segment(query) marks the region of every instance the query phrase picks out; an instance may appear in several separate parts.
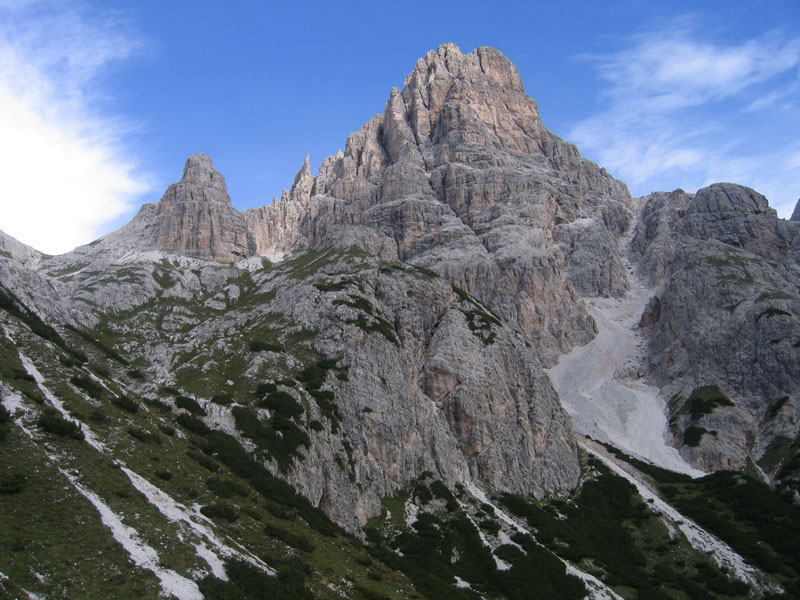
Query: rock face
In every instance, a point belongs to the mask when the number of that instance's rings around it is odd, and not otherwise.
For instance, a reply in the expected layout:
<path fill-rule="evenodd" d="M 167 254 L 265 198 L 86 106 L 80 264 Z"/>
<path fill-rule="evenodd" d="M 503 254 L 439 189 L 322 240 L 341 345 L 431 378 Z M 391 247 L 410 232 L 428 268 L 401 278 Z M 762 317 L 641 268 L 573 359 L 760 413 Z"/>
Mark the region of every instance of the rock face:
<path fill-rule="evenodd" d="M 683 443 L 682 454 L 696 465 L 707 470 L 745 467 L 748 459 L 761 462 L 770 475 L 775 475 L 782 464 L 773 462 L 770 448 L 796 438 L 800 421 L 799 391 L 800 379 L 800 269 L 798 265 L 800 223 L 778 219 L 764 197 L 750 189 L 732 184 L 714 184 L 691 195 L 679 190 L 647 196 L 632 245 L 632 255 L 642 273 L 658 290 L 641 321 L 649 336 L 649 375 L 672 400 L 673 429 Z M 703 386 L 716 386 L 730 399 L 717 402 L 703 415 L 691 394 Z"/>
<path fill-rule="evenodd" d="M 402 260 L 430 268 L 480 299 L 536 343 L 546 360 L 594 335 L 594 326 L 578 299 L 578 294 L 601 295 L 622 294 L 628 286 L 617 252 L 619 237 L 630 225 L 630 198 L 625 186 L 595 165 L 581 158 L 576 148 L 551 134 L 541 123 L 535 102 L 526 95 L 515 67 L 498 51 L 484 47 L 464 56 L 454 44 L 447 44 L 421 58 L 401 90 L 392 90 L 385 109 L 348 138 L 345 151 L 324 160 L 315 179 L 305 164 L 291 190 L 277 205 L 244 212 L 261 254 L 278 255 L 305 247 L 356 245 L 386 260 Z"/>
<path fill-rule="evenodd" d="M 52 325 L 66 325 L 102 339 L 96 346 L 148 371 L 127 386 L 152 401 L 164 387 L 188 394 L 206 407 L 205 424 L 230 433 L 262 462 L 340 524 L 355 532 L 381 510 L 381 501 L 429 472 L 450 487 L 482 480 L 500 491 L 541 495 L 569 490 L 577 484 L 580 471 L 570 423 L 544 371 L 562 353 L 593 338 L 597 326 L 586 310 L 587 297 L 624 295 L 629 288 L 623 242 L 638 217 L 629 252 L 642 277 L 657 290 L 640 322 L 649 342 L 647 376 L 671 400 L 672 431 L 684 457 L 701 468 L 742 468 L 751 457 L 776 477 L 775 445 L 797 437 L 800 315 L 800 223 L 780 221 L 758 193 L 732 184 L 715 184 L 692 195 L 679 190 L 632 201 L 625 186 L 545 128 L 513 65 L 498 51 L 484 47 L 466 55 L 450 43 L 421 58 L 401 89 L 392 89 L 384 110 L 348 138 L 345 150 L 323 160 L 315 177 L 306 158 L 290 189 L 274 204 L 240 213 L 232 207 L 223 178 L 204 154 L 188 158 L 181 181 L 171 185 L 158 203 L 144 205 L 129 225 L 65 256 L 44 258 L 0 237 L 0 274 L 11 291 Z"/>
<path fill-rule="evenodd" d="M 241 214 L 232 207 L 223 176 L 214 169 L 210 158 L 201 153 L 187 159 L 182 179 L 169 187 L 158 204 L 143 206 L 131 225 L 142 228 L 143 241 L 149 246 L 172 252 L 227 262 L 250 256 L 255 252 L 255 244 L 247 229 L 245 221 Z"/>

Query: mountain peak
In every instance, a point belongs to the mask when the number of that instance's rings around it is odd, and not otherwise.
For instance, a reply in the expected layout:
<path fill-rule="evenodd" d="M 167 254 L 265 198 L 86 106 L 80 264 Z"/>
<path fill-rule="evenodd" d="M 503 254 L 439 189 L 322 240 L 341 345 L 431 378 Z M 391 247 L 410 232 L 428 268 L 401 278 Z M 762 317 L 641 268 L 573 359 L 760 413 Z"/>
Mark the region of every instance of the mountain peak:
<path fill-rule="evenodd" d="M 185 164 L 182 178 L 180 183 L 185 183 L 201 185 L 211 187 L 225 193 L 227 192 L 224 177 L 214 168 L 213 163 L 210 157 L 202 153 L 198 153 L 188 158 Z"/>

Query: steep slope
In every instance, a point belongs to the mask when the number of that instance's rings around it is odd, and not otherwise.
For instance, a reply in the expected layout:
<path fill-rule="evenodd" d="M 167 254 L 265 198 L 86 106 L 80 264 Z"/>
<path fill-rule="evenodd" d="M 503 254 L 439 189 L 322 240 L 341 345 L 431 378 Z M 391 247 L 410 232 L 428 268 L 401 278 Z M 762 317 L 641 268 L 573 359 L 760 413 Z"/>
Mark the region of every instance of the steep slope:
<path fill-rule="evenodd" d="M 575 292 L 593 295 L 621 294 L 627 287 L 626 276 L 615 250 L 619 236 L 630 225 L 630 197 L 625 186 L 594 164 L 581 158 L 576 148 L 553 135 L 542 125 L 535 102 L 524 93 L 523 85 L 512 63 L 496 50 L 482 47 L 465 56 L 454 44 L 446 44 L 420 59 L 401 91 L 393 89 L 385 109 L 348 138 L 345 151 L 324 160 L 315 178 L 305 165 L 281 203 L 244 212 L 262 255 L 324 245 L 357 246 L 386 260 L 399 260 L 430 268 L 479 299 L 536 344 L 545 361 L 551 362 L 557 353 L 590 339 L 596 331 Z"/>
<path fill-rule="evenodd" d="M 750 189 L 731 184 L 715 184 L 692 195 L 679 190 L 647 196 L 632 246 L 632 256 L 643 276 L 658 289 L 641 320 L 648 341 L 648 369 L 650 381 L 659 386 L 670 401 L 671 426 L 679 441 L 682 456 L 704 470 L 745 468 L 749 460 L 757 462 L 772 478 L 797 478 L 797 467 L 783 470 L 797 453 L 797 437 L 800 426 L 799 376 L 800 304 L 800 227 L 797 222 L 778 219 L 764 197 Z"/>

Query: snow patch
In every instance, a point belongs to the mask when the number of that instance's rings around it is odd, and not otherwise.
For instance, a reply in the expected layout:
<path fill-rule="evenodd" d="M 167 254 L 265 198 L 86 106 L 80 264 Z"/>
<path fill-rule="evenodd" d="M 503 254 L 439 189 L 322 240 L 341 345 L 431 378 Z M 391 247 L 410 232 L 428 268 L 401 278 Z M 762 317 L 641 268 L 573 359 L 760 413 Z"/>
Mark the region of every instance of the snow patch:
<path fill-rule="evenodd" d="M 471 590 L 472 588 L 470 584 L 459 577 L 458 576 L 454 576 L 455 580 L 455 587 L 456 587 L 460 589 L 464 589 Z"/>

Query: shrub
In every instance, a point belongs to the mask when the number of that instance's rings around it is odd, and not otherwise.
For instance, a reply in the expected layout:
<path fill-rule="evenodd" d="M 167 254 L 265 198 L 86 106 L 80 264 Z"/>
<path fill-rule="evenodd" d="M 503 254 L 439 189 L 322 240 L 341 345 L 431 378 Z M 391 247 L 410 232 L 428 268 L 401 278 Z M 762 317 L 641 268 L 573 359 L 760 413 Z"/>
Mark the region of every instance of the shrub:
<path fill-rule="evenodd" d="M 484 519 L 479 522 L 479 527 L 483 530 L 488 532 L 494 535 L 498 534 L 500 530 L 500 524 L 493 519 Z"/>
<path fill-rule="evenodd" d="M 84 434 L 81 429 L 80 425 L 68 420 L 64 419 L 58 411 L 52 408 L 47 408 L 38 419 L 37 423 L 39 427 L 48 432 L 64 437 L 80 440 L 84 440 Z"/>
<path fill-rule="evenodd" d="M 148 443 L 152 442 L 156 443 L 160 443 L 160 439 L 155 435 L 141 428 L 135 426 L 128 428 L 127 433 L 131 436 L 140 441 L 144 443 Z"/>
<path fill-rule="evenodd" d="M 201 466 L 209 471 L 214 473 L 219 471 L 219 465 L 215 461 L 204 454 L 196 451 L 191 450 L 187 450 L 186 454 L 190 458 L 196 462 Z"/>
<path fill-rule="evenodd" d="M 95 409 L 90 413 L 88 418 L 93 422 L 98 423 L 104 423 L 108 421 L 108 418 L 105 413 L 104 413 L 99 410 Z"/>
<path fill-rule="evenodd" d="M 265 383 L 258 383 L 255 390 L 255 394 L 260 397 L 277 391 L 277 386 L 275 383 L 267 382 Z"/>
<path fill-rule="evenodd" d="M 183 395 L 179 395 L 176 399 L 176 407 L 184 409 L 195 415 L 205 416 L 206 412 L 204 408 L 195 400 Z"/>
<path fill-rule="evenodd" d="M 275 414 L 269 424 L 262 422 L 253 410 L 242 407 L 234 407 L 233 412 L 237 427 L 241 431 L 242 435 L 251 439 L 260 447 L 266 450 L 278 463 L 280 469 L 284 471 L 291 465 L 293 457 L 297 455 L 299 446 L 309 447 L 310 441 L 307 434 L 296 425 L 292 421 L 280 414 Z"/>
<path fill-rule="evenodd" d="M 733 406 L 734 404 L 730 399 L 717 385 L 699 387 L 693 391 L 687 403 L 688 409 L 693 419 L 710 414 L 718 407 L 723 406 Z"/>
<path fill-rule="evenodd" d="M 237 506 L 224 502 L 215 502 L 208 505 L 201 507 L 200 512 L 208 518 L 220 518 L 232 522 L 237 521 L 239 514 L 239 510 Z"/>
<path fill-rule="evenodd" d="M 269 524 L 264 527 L 264 532 L 271 537 L 276 538 L 280 540 L 293 548 L 309 553 L 314 551 L 315 547 L 308 537 L 302 534 L 299 534 L 279 526 Z"/>
<path fill-rule="evenodd" d="M 275 352 L 283 352 L 283 347 L 278 344 L 267 342 L 260 340 L 251 340 L 249 343 L 249 350 L 252 352 L 268 351 Z"/>
<path fill-rule="evenodd" d="M 172 409 L 170 405 L 158 399 L 154 399 L 144 398 L 145 403 L 157 409 L 162 412 L 172 412 Z"/>
<path fill-rule="evenodd" d="M 263 407 L 290 417 L 297 417 L 303 414 L 304 410 L 300 403 L 295 400 L 293 396 L 285 392 L 277 391 L 268 395 L 259 402 L 259 405 Z"/>
<path fill-rule="evenodd" d="M 117 397 L 112 397 L 112 403 L 119 408 L 133 414 L 138 411 L 138 404 L 132 399 L 126 396 L 122 395 Z"/>
<path fill-rule="evenodd" d="M 22 490 L 25 480 L 25 476 L 19 472 L 13 472 L 6 474 L 0 475 L 0 494 L 12 494 L 17 493 Z"/>
<path fill-rule="evenodd" d="M 710 432 L 706 428 L 691 425 L 685 430 L 683 438 L 683 443 L 688 446 L 692 447 L 696 447 L 699 445 L 703 435 Z"/>
<path fill-rule="evenodd" d="M 310 526 L 325 535 L 333 537 L 342 530 L 335 525 L 318 509 L 313 507 L 305 497 L 301 496 L 288 484 L 272 475 L 262 464 L 252 458 L 235 438 L 223 432 L 213 431 L 208 437 L 203 449 L 206 454 L 212 455 L 231 469 L 233 473 L 249 481 L 255 490 L 265 498 L 296 511 Z"/>
<path fill-rule="evenodd" d="M 211 399 L 211 401 L 219 405 L 225 406 L 229 405 L 233 402 L 233 398 L 231 394 L 224 392 L 215 395 Z"/>
<path fill-rule="evenodd" d="M 83 391 L 92 398 L 95 399 L 99 398 L 103 391 L 103 387 L 92 379 L 84 375 L 77 375 L 70 378 L 70 382 Z"/>
<path fill-rule="evenodd" d="M 314 596 L 305 586 L 305 575 L 303 571 L 285 562 L 277 570 L 277 576 L 270 576 L 246 562 L 230 560 L 225 562 L 225 568 L 230 581 L 225 582 L 210 575 L 198 582 L 198 587 L 205 598 L 216 600 L 313 600 Z"/>
<path fill-rule="evenodd" d="M 265 506 L 270 513 L 277 518 L 285 520 L 290 520 L 296 518 L 296 512 L 271 500 L 265 498 Z"/>
<path fill-rule="evenodd" d="M 169 481 L 173 479 L 173 474 L 171 471 L 167 470 L 160 470 L 155 472 L 155 475 L 159 478 L 165 481 Z"/>
<path fill-rule="evenodd" d="M 176 417 L 177 423 L 191 432 L 203 436 L 208 436 L 212 431 L 204 422 L 190 414 L 182 413 Z"/>
<path fill-rule="evenodd" d="M 229 498 L 235 496 L 248 496 L 248 488 L 238 482 L 228 479 L 216 476 L 212 476 L 205 482 L 208 489 L 217 495 L 225 498 Z"/>

